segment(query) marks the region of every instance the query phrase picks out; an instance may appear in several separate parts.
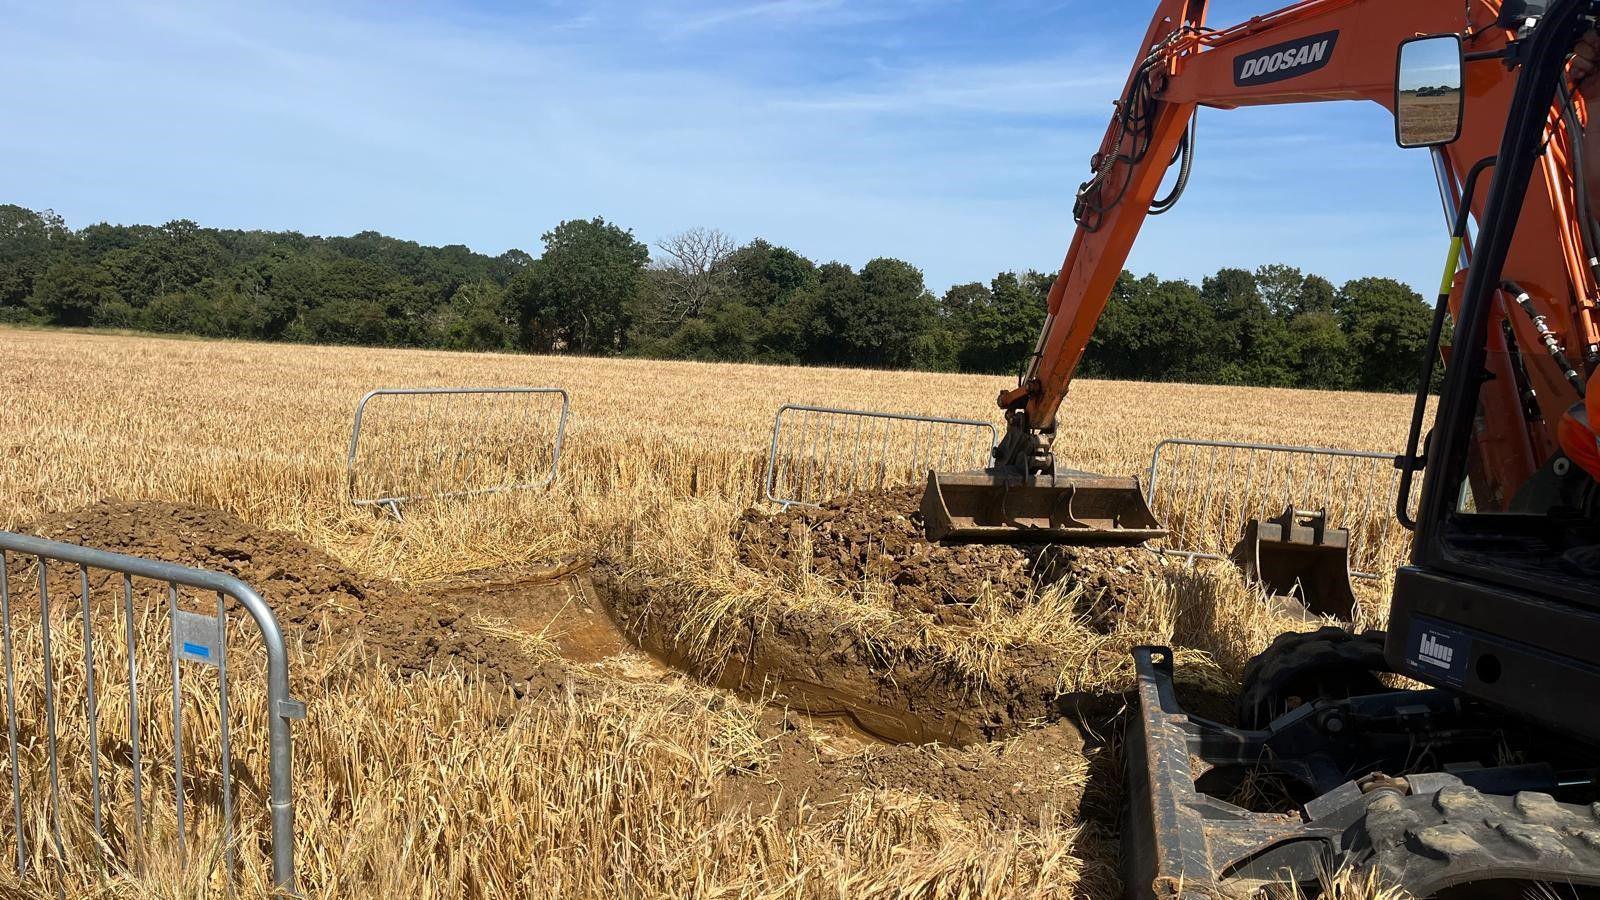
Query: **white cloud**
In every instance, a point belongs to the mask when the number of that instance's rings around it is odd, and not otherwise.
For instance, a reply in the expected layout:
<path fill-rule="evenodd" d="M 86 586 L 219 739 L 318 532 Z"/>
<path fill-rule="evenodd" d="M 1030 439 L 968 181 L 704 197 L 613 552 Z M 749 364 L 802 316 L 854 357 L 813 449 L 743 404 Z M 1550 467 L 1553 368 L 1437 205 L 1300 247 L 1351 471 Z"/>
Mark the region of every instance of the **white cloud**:
<path fill-rule="evenodd" d="M 834 14 L 847 8 L 843 0 L 769 0 L 763 2 L 732 5 L 699 12 L 685 12 L 674 18 L 673 29 L 680 34 L 710 30 L 725 26 L 759 20 L 789 23 L 815 21 L 824 14 L 828 22 L 837 22 Z"/>
<path fill-rule="evenodd" d="M 989 65 L 929 66 L 898 73 L 886 72 L 878 84 L 824 92 L 804 93 L 781 104 L 790 109 L 862 113 L 924 113 L 955 110 L 994 116 L 1005 115 L 1050 116 L 1104 111 L 1109 118 L 1110 98 L 1115 96 L 1125 76 L 1103 62 L 1079 57 Z"/>

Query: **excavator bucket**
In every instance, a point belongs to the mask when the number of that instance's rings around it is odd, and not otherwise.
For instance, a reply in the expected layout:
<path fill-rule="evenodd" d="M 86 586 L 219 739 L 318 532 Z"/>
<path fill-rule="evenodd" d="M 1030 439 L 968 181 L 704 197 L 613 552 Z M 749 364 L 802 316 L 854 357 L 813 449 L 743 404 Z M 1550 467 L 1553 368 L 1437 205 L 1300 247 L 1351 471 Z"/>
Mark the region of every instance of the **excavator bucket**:
<path fill-rule="evenodd" d="M 986 471 L 951 474 L 930 473 L 921 506 L 928 539 L 936 541 L 984 543 L 1055 543 L 1109 545 L 1135 545 L 1167 534 L 1150 510 L 1136 478 L 1118 478 L 1075 472 L 1032 479 Z"/>
<path fill-rule="evenodd" d="M 1243 537 L 1230 556 L 1248 578 L 1261 584 L 1269 594 L 1312 616 L 1332 616 L 1342 621 L 1352 621 L 1357 603 L 1350 579 L 1349 530 L 1327 526 L 1325 512 L 1302 512 L 1291 506 L 1281 515 L 1271 519 L 1253 519 L 1246 524 Z"/>

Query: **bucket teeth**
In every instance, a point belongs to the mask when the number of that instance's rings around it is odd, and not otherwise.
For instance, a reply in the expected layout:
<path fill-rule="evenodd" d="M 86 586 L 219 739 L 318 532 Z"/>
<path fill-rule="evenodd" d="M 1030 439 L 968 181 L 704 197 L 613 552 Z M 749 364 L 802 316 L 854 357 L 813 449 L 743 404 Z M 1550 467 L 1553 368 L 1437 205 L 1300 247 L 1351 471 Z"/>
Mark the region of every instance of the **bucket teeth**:
<path fill-rule="evenodd" d="M 921 508 L 929 540 L 984 543 L 1051 543 L 1120 546 L 1138 544 L 1167 534 L 1149 508 L 1137 478 L 1119 478 L 1080 473 L 1064 476 L 1046 476 L 1030 479 L 1010 474 L 987 471 L 952 474 L 930 473 Z"/>

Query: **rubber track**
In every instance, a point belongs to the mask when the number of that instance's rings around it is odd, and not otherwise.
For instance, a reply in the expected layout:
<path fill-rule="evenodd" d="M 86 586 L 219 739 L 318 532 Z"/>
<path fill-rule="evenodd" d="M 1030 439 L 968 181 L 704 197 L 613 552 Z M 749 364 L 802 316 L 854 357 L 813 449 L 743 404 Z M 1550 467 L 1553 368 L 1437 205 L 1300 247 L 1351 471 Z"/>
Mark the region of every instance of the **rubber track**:
<path fill-rule="evenodd" d="M 1379 792 L 1370 799 L 1365 827 L 1372 857 L 1385 881 L 1423 898 L 1451 885 L 1492 877 L 1551 881 L 1555 884 L 1595 884 L 1600 881 L 1600 808 L 1557 803 L 1548 793 L 1523 792 L 1510 797 L 1489 795 L 1458 783 L 1426 795 L 1405 797 Z M 1507 897 L 1523 896 L 1515 888 Z"/>
<path fill-rule="evenodd" d="M 1247 728 L 1262 728 L 1271 721 L 1283 689 L 1298 679 L 1312 673 L 1346 680 L 1353 694 L 1380 691 L 1384 689 L 1373 673 L 1388 671 L 1384 656 L 1384 632 L 1371 631 L 1358 635 L 1330 625 L 1313 632 L 1283 634 L 1246 666 L 1238 709 L 1240 726 Z"/>

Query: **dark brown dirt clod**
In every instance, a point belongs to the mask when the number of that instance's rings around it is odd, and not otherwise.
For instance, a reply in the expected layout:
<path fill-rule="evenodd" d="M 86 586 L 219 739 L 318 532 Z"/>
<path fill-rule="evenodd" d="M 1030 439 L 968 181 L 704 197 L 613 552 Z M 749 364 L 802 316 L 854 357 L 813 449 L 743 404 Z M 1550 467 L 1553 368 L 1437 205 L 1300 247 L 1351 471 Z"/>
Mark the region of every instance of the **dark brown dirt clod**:
<path fill-rule="evenodd" d="M 883 586 L 897 611 L 931 614 L 939 625 L 969 622 L 971 605 L 988 589 L 1011 611 L 1022 609 L 1040 589 L 1060 583 L 1080 592 L 1078 607 L 1100 630 L 1109 631 L 1122 610 L 1143 590 L 1146 575 L 1156 568 L 1153 557 L 1140 549 L 1029 545 L 938 544 L 925 539 L 919 505 L 921 488 L 914 487 L 837 497 L 819 508 L 795 507 L 773 516 L 753 509 L 738 520 L 733 534 L 742 563 L 764 571 L 789 574 L 804 566 L 844 588 L 859 593 L 869 585 Z"/>

